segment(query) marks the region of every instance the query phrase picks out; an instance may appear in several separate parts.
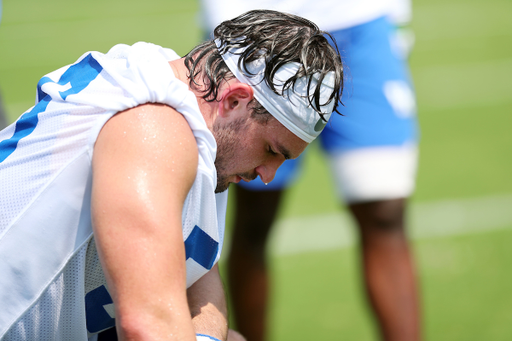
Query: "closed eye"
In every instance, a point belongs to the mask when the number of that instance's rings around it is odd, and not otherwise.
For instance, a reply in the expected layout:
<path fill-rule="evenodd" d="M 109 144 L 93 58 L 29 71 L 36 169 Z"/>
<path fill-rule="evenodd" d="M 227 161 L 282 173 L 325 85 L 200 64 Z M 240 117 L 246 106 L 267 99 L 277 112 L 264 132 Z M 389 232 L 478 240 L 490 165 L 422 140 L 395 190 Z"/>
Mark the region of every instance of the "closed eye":
<path fill-rule="evenodd" d="M 285 159 L 286 160 L 291 159 L 290 153 L 288 150 L 278 143 L 276 146 L 278 151 L 276 152 L 273 148 L 273 147 L 269 145 L 268 152 L 273 156 L 279 155 L 283 155 Z"/>
<path fill-rule="evenodd" d="M 279 153 L 277 153 L 273 150 L 271 146 L 269 146 L 268 151 L 271 155 L 276 155 Z"/>

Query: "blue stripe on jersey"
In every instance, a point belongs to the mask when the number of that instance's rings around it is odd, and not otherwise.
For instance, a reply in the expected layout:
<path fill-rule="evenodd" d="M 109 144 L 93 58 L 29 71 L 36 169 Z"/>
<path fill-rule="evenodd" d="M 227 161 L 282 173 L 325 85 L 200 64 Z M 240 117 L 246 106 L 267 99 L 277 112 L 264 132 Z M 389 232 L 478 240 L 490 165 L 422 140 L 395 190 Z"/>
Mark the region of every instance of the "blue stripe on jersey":
<path fill-rule="evenodd" d="M 205 232 L 196 225 L 188 237 L 185 242 L 186 259 L 191 258 L 199 264 L 208 270 L 212 268 L 219 248 L 219 243 L 213 239 Z"/>
<path fill-rule="evenodd" d="M 45 111 L 52 98 L 42 90 L 42 86 L 46 83 L 53 82 L 49 77 L 44 77 L 38 82 L 37 91 L 37 97 L 38 103 L 29 111 L 22 115 L 20 119 L 16 122 L 15 131 L 12 137 L 0 142 L 0 162 L 2 162 L 10 155 L 14 152 L 17 147 L 19 141 L 33 132 L 37 125 L 39 120 L 38 115 Z M 87 87 L 91 81 L 95 79 L 102 70 L 101 65 L 89 54 L 78 63 L 70 66 L 61 76 L 57 84 L 62 85 L 70 84 L 71 88 L 65 91 L 59 92 L 60 96 L 65 100 L 70 95 L 78 93 Z"/>
<path fill-rule="evenodd" d="M 0 162 L 2 162 L 10 155 L 14 152 L 20 139 L 21 139 L 29 135 L 35 128 L 38 122 L 38 113 L 45 111 L 47 106 L 51 99 L 48 95 L 36 105 L 30 111 L 23 114 L 21 118 L 16 122 L 15 132 L 11 138 L 4 140 L 0 142 Z"/>
<path fill-rule="evenodd" d="M 98 74 L 102 71 L 101 65 L 89 54 L 84 58 L 77 64 L 72 65 L 61 77 L 59 81 L 59 85 L 71 84 L 71 88 L 65 91 L 59 92 L 62 97 L 65 101 L 68 95 L 77 94 L 88 86 L 90 82 L 96 78 Z"/>
<path fill-rule="evenodd" d="M 214 341 L 220 341 L 220 340 L 212 336 L 204 334 L 201 334 L 197 333 L 196 336 L 197 338 L 202 340 L 206 339 Z"/>

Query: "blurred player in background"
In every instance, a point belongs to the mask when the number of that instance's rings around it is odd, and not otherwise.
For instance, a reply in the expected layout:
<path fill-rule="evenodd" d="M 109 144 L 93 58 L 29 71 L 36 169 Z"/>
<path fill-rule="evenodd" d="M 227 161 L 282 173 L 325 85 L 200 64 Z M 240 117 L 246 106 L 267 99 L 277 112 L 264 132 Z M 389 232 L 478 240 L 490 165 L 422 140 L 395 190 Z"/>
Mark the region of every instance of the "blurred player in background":
<path fill-rule="evenodd" d="M 411 16 L 411 6 L 407 0 L 316 0 L 202 0 L 202 8 L 207 31 L 229 17 L 253 8 L 269 8 L 297 14 L 306 17 L 334 36 L 340 49 L 345 67 L 345 89 L 342 99 L 341 117 L 334 117 L 320 136 L 321 146 L 326 153 L 340 201 L 348 206 L 358 224 L 360 237 L 364 278 L 369 301 L 376 317 L 383 340 L 420 340 L 420 309 L 418 289 L 412 253 L 406 235 L 404 219 L 407 199 L 413 192 L 417 165 L 417 127 L 415 99 L 406 61 L 410 40 L 396 27 L 407 23 Z M 269 286 L 269 277 L 265 254 L 269 233 L 275 220 L 284 190 L 295 181 L 301 159 L 286 161 L 277 173 L 274 181 L 267 186 L 260 180 L 236 185 L 235 221 L 228 262 L 230 294 L 238 330 L 250 341 L 263 341 L 267 332 L 266 317 Z"/>

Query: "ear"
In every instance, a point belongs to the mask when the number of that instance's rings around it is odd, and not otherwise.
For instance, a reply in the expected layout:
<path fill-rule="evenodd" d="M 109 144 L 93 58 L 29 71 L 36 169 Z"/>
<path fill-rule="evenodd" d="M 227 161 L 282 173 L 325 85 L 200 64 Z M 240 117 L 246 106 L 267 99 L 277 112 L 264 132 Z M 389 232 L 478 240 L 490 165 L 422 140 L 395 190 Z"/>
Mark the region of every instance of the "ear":
<path fill-rule="evenodd" d="M 219 116 L 226 117 L 239 110 L 243 110 L 247 108 L 248 103 L 254 98 L 254 92 L 252 88 L 247 84 L 239 82 L 231 83 L 228 87 L 224 89 L 221 98 L 219 102 Z"/>

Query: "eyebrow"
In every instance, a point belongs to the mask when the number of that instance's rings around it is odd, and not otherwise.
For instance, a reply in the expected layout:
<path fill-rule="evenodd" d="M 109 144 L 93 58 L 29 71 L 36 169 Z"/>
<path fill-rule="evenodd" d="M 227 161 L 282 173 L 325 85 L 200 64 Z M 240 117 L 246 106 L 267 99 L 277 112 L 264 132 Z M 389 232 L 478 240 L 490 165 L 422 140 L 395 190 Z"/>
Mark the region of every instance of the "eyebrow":
<path fill-rule="evenodd" d="M 276 143 L 276 147 L 279 153 L 280 153 L 284 156 L 286 160 L 292 159 L 291 154 L 287 148 L 282 145 L 278 143 Z"/>

